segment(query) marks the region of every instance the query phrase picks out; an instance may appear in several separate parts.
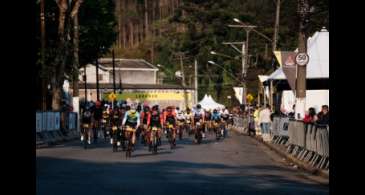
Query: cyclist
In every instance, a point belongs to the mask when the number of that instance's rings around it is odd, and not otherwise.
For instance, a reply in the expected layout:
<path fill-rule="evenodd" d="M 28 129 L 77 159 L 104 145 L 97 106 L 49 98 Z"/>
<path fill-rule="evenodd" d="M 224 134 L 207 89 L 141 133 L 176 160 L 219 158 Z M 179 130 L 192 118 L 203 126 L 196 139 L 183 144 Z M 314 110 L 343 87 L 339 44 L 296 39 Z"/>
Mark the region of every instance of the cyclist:
<path fill-rule="evenodd" d="M 193 112 L 193 125 L 195 128 L 195 133 L 196 133 L 195 137 L 195 141 L 197 141 L 199 131 L 203 131 L 203 127 L 202 127 L 205 121 L 204 120 L 205 118 L 203 109 L 202 109 L 200 104 L 197 104 L 197 105 Z M 201 124 L 200 129 L 197 129 L 196 125 L 199 121 Z M 206 137 L 205 136 L 204 132 L 202 132 L 202 138 Z"/>
<path fill-rule="evenodd" d="M 140 123 L 140 116 L 136 109 L 135 105 L 131 104 L 133 105 L 129 106 L 130 110 L 127 111 L 124 116 L 122 123 L 122 126 L 128 126 L 135 130 L 139 127 Z M 134 130 L 131 139 L 132 147 L 132 149 L 135 143 L 136 135 Z M 127 108 L 128 109 L 128 105 Z"/>
<path fill-rule="evenodd" d="M 152 108 L 150 115 L 148 115 L 147 123 L 148 135 L 148 143 L 150 152 L 152 148 L 151 142 L 152 143 L 151 137 L 152 139 L 151 132 L 152 134 L 151 129 L 153 127 L 157 127 L 158 131 L 157 130 L 158 145 L 161 145 L 161 129 L 163 126 L 163 117 L 159 110 L 158 105 L 154 105 Z"/>
<path fill-rule="evenodd" d="M 144 105 L 143 110 L 140 115 L 142 125 L 141 128 L 141 133 L 142 137 L 141 140 L 142 144 L 147 144 L 147 123 L 148 119 L 150 116 L 150 109 L 148 105 Z"/>
<path fill-rule="evenodd" d="M 164 112 L 164 117 L 163 121 L 166 128 L 167 129 L 171 130 L 173 132 L 166 132 L 171 134 L 169 135 L 172 135 L 172 139 L 171 142 L 172 146 L 176 146 L 176 113 L 174 111 L 172 106 L 168 106 L 166 109 L 165 114 Z M 167 126 L 170 125 L 172 125 L 172 127 L 171 129 Z"/>
<path fill-rule="evenodd" d="M 205 129 L 203 130 L 209 130 L 210 132 L 211 128 L 211 109 L 207 109 L 206 111 L 205 109 Z"/>
<path fill-rule="evenodd" d="M 228 122 L 229 118 L 229 113 L 228 109 L 224 108 L 223 107 L 222 114 L 222 118 L 224 122 L 225 126 L 224 131 L 224 137 L 226 137 L 227 133 Z"/>
<path fill-rule="evenodd" d="M 191 131 L 192 127 L 193 115 L 189 107 L 186 108 L 186 113 L 184 114 L 185 122 L 185 128 L 188 134 L 191 135 L 192 132 Z"/>
<path fill-rule="evenodd" d="M 218 111 L 217 109 L 214 109 L 212 114 L 211 117 L 211 121 L 215 124 L 214 128 L 216 135 L 219 133 L 221 133 L 223 137 L 223 134 L 221 132 L 217 132 L 219 128 L 217 127 L 221 126 L 221 124 L 222 120 L 221 115 Z"/>
<path fill-rule="evenodd" d="M 91 137 L 92 132 L 91 130 L 92 118 L 92 114 L 89 106 L 86 106 L 84 111 L 82 115 L 82 134 L 81 141 L 84 141 L 82 140 L 87 139 L 88 143 L 91 144 Z"/>
<path fill-rule="evenodd" d="M 178 125 L 177 123 L 179 137 L 180 141 L 182 139 L 182 135 L 185 121 L 185 116 L 183 111 L 179 109 L 181 108 L 177 107 L 176 110 L 176 117 L 177 121 Z"/>

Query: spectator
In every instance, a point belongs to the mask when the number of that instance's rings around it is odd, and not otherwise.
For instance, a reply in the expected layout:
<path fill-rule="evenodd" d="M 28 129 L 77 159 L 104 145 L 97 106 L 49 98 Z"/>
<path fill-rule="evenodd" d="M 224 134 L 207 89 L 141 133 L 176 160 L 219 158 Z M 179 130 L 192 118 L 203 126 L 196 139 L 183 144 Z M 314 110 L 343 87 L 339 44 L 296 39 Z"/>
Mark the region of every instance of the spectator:
<path fill-rule="evenodd" d="M 250 109 L 250 113 L 249 111 L 250 115 L 249 116 L 250 118 L 248 126 L 248 131 L 249 137 L 252 133 L 255 137 L 256 133 L 255 120 L 255 113 L 257 109 L 258 108 L 253 107 L 251 108 Z"/>
<path fill-rule="evenodd" d="M 253 116 L 254 114 L 255 128 L 257 133 L 258 133 L 260 125 L 259 122 L 259 115 L 261 110 L 261 106 L 260 108 L 259 105 L 256 107 L 256 111 L 255 109 Z"/>
<path fill-rule="evenodd" d="M 291 112 L 288 113 L 288 117 L 291 119 L 294 119 L 295 117 L 295 103 L 292 108 Z"/>
<path fill-rule="evenodd" d="M 318 120 L 317 119 L 317 118 L 315 110 L 312 106 L 307 112 L 306 110 L 305 116 L 303 120 L 304 123 L 313 123 Z"/>
<path fill-rule="evenodd" d="M 268 141 L 269 139 L 269 130 L 271 121 L 270 117 L 271 113 L 270 106 L 268 103 L 264 109 L 260 111 L 259 116 L 259 122 L 261 127 L 262 133 L 262 134 L 264 141 Z"/>
<path fill-rule="evenodd" d="M 318 113 L 317 118 L 318 116 L 317 124 L 324 125 L 329 125 L 329 109 L 328 105 L 323 105 L 322 108 L 321 112 Z"/>

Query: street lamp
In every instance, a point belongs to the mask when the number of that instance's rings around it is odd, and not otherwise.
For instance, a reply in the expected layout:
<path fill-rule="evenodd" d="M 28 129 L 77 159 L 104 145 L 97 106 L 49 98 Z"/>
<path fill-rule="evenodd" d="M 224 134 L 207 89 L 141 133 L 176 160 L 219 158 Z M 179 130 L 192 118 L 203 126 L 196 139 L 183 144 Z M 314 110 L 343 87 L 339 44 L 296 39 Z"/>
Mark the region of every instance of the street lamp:
<path fill-rule="evenodd" d="M 239 82 L 240 83 L 244 83 L 235 77 L 237 76 L 234 76 L 231 72 L 227 70 L 222 66 L 218 64 L 213 61 L 208 61 L 208 63 L 216 66 L 220 68 L 224 71 L 228 73 L 230 77 Z"/>
<path fill-rule="evenodd" d="M 228 55 L 222 53 L 214 52 L 216 51 L 211 51 L 210 54 L 224 57 L 235 60 L 239 60 L 239 57 L 241 56 L 232 57 Z"/>

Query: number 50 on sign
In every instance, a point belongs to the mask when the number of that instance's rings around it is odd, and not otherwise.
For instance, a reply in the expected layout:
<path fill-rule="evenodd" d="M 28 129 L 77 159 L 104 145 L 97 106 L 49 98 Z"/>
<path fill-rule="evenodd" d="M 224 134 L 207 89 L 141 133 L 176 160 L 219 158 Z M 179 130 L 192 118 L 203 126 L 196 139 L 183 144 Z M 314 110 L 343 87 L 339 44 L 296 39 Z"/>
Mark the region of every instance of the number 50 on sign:
<path fill-rule="evenodd" d="M 295 59 L 297 64 L 301 66 L 307 65 L 309 61 L 309 57 L 308 54 L 304 53 L 299 53 L 297 54 Z"/>

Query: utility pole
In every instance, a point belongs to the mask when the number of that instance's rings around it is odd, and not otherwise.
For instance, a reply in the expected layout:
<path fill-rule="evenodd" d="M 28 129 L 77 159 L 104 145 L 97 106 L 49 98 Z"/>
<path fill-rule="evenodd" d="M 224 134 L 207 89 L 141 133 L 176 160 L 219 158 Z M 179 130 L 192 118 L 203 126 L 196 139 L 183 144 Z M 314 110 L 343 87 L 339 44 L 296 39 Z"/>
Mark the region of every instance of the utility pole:
<path fill-rule="evenodd" d="M 113 72 L 113 89 L 114 95 L 116 93 L 116 89 L 115 76 L 115 58 L 114 47 L 112 50 L 112 58 Z"/>
<path fill-rule="evenodd" d="M 41 65 L 42 69 L 40 70 L 43 70 L 45 65 L 45 47 L 46 43 L 45 34 L 45 13 L 44 6 L 45 8 L 44 0 L 40 0 L 40 10 L 41 32 Z M 41 78 L 42 92 L 42 106 L 41 106 L 43 111 L 46 111 L 47 107 L 47 87 L 45 78 L 44 78 L 42 74 Z"/>
<path fill-rule="evenodd" d="M 195 76 L 194 80 L 195 84 L 194 86 L 195 90 L 195 104 L 199 103 L 198 102 L 198 67 L 197 69 L 198 63 L 196 59 L 195 58 L 194 69 L 194 76 Z"/>
<path fill-rule="evenodd" d="M 280 12 L 281 0 L 276 0 L 276 13 L 274 29 L 273 39 L 272 46 L 272 51 L 274 52 L 276 50 L 278 35 L 279 28 Z"/>
<path fill-rule="evenodd" d="M 177 52 L 176 54 L 178 57 L 180 61 L 180 68 L 182 79 L 181 77 L 182 83 L 181 81 L 184 92 L 185 108 L 188 107 L 187 93 L 186 90 L 185 75 L 184 70 L 183 59 L 187 59 L 184 57 L 185 53 L 183 52 Z"/>
<path fill-rule="evenodd" d="M 119 70 L 119 86 L 120 90 L 119 92 L 120 94 L 122 90 L 122 86 L 121 75 L 121 70 Z"/>
<path fill-rule="evenodd" d="M 296 91 L 296 98 L 295 115 L 296 119 L 300 119 L 304 118 L 305 109 L 306 97 L 306 64 L 302 64 L 298 65 L 298 62 L 296 57 L 297 69 Z M 309 9 L 308 0 L 298 0 L 298 11 L 300 19 L 299 30 L 299 47 L 298 45 L 299 54 L 302 53 L 307 54 L 306 41 L 305 25 L 309 11 Z"/>
<path fill-rule="evenodd" d="M 183 54 L 180 54 L 180 66 L 182 77 L 182 86 L 185 87 L 186 86 L 185 83 L 185 76 L 184 72 L 183 59 Z"/>
<path fill-rule="evenodd" d="M 101 100 L 100 99 L 99 86 L 99 70 L 98 57 L 96 60 L 96 82 L 97 96 L 97 101 Z"/>
<path fill-rule="evenodd" d="M 84 67 L 84 85 L 85 99 L 85 104 L 87 101 L 87 79 L 86 68 L 86 64 Z"/>

